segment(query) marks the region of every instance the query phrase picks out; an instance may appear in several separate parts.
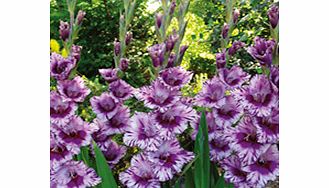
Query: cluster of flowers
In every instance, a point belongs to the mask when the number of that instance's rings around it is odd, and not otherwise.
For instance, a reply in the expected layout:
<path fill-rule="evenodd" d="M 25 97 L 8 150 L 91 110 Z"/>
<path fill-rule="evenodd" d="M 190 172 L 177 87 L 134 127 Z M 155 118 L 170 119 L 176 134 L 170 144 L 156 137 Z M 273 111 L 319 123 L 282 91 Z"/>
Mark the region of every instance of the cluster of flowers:
<path fill-rule="evenodd" d="M 269 74 L 255 75 L 252 78 L 238 66 L 234 66 L 229 69 L 226 66 L 226 56 L 225 51 L 216 55 L 216 60 L 218 71 L 218 75 L 207 81 L 204 85 L 201 92 L 195 97 L 195 105 L 204 107 L 210 109 L 206 114 L 209 136 L 210 156 L 211 160 L 219 165 L 224 171 L 224 176 L 227 181 L 234 184 L 237 187 L 264 187 L 269 181 L 277 178 L 279 171 L 279 159 L 278 154 L 279 132 L 279 70 L 277 65 L 272 64 L 272 57 L 275 44 L 274 40 L 267 40 L 262 38 L 256 37 L 254 46 L 249 47 L 247 50 L 260 64 L 265 69 L 269 70 Z M 245 45 L 237 40 L 228 51 L 229 55 Z M 192 124 L 194 131 L 191 139 L 195 139 L 198 129 L 199 119 Z"/>
<path fill-rule="evenodd" d="M 51 122 L 50 133 L 50 162 L 51 167 L 50 171 L 51 177 L 51 187 L 84 187 L 97 185 L 101 180 L 93 169 L 86 166 L 83 162 L 73 160 L 74 155 L 80 154 L 80 147 L 90 145 L 92 137 L 91 136 L 98 128 L 86 122 L 81 118 L 75 114 L 78 103 L 83 102 L 90 91 L 85 85 L 83 80 L 81 77 L 77 76 L 72 79 L 69 79 L 71 73 L 80 57 L 80 52 L 81 47 L 77 46 L 73 46 L 71 56 L 65 58 L 58 54 L 54 53 L 51 54 L 50 65 L 50 75 L 57 80 L 57 90 L 50 93 L 50 118 Z"/>
<path fill-rule="evenodd" d="M 116 68 L 114 69 L 100 69 L 99 71 L 103 78 L 109 83 L 108 92 L 104 92 L 99 96 L 93 96 L 90 100 L 91 105 L 94 112 L 96 113 L 97 117 L 93 122 L 94 125 L 99 128 L 97 132 L 93 133 L 92 137 L 100 149 L 103 153 L 110 167 L 113 168 L 120 160 L 126 153 L 126 147 L 118 144 L 112 139 L 115 134 L 124 134 L 131 125 L 130 120 L 130 110 L 123 103 L 124 101 L 132 96 L 135 89 L 123 80 L 118 78 L 117 74 L 120 69 Z"/>
<path fill-rule="evenodd" d="M 119 175 L 120 181 L 129 187 L 152 188 L 156 188 L 160 187 L 160 183 L 172 179 L 175 174 L 181 172 L 183 166 L 194 158 L 193 152 L 185 151 L 180 145 L 176 137 L 187 129 L 187 122 L 193 122 L 198 117 L 196 112 L 189 104 L 184 104 L 180 92 L 180 88 L 191 80 L 193 74 L 180 67 L 166 68 L 160 72 L 158 78 L 149 86 L 145 86 L 135 91 L 134 96 L 144 102 L 146 106 L 153 110 L 148 113 L 138 112 L 133 115 L 130 126 L 124 135 L 123 140 L 126 145 L 133 147 L 139 147 L 143 151 L 132 158 L 130 167 Z"/>

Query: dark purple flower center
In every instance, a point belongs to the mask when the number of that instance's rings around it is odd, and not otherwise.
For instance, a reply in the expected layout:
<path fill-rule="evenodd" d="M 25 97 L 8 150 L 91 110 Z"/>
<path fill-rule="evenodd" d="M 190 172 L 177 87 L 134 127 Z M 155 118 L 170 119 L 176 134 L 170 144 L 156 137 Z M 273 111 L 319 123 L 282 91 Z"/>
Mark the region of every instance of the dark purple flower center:
<path fill-rule="evenodd" d="M 79 186 L 83 185 L 83 180 L 84 180 L 83 176 L 81 176 L 74 172 L 71 172 L 70 174 L 71 180 L 67 185 L 68 187 L 72 188 L 81 187 Z"/>
<path fill-rule="evenodd" d="M 64 88 L 64 92 L 68 97 L 72 98 L 76 98 L 81 96 L 82 95 L 81 90 L 77 84 L 74 84 L 74 85 L 67 87 Z"/>
<path fill-rule="evenodd" d="M 54 67 L 53 70 L 53 72 L 57 73 L 55 74 L 60 74 L 64 72 L 65 71 L 67 67 L 70 62 L 68 61 L 64 61 L 62 62 L 57 62 Z"/>
<path fill-rule="evenodd" d="M 109 112 L 113 111 L 113 110 L 115 107 L 115 103 L 113 99 L 109 98 L 110 99 L 102 100 L 102 101 L 98 103 L 98 107 L 99 107 L 101 111 L 105 112 Z"/>
<path fill-rule="evenodd" d="M 172 114 L 160 113 L 157 115 L 157 119 L 160 124 L 164 127 L 167 128 L 171 128 L 176 126 L 180 124 L 179 123 L 181 119 L 181 117 L 180 116 L 176 116 Z"/>
<path fill-rule="evenodd" d="M 55 160 L 59 160 L 63 158 L 69 153 L 67 149 L 66 151 L 66 148 L 58 147 L 60 146 L 54 146 L 56 147 L 51 147 L 50 150 L 50 159 L 53 160 L 53 159 Z"/>
<path fill-rule="evenodd" d="M 51 103 L 50 112 L 51 117 L 57 118 L 58 117 L 64 117 L 68 114 L 70 113 L 71 109 L 71 108 L 68 103 L 65 103 L 61 101 L 57 101 L 59 104 L 52 105 Z"/>
<path fill-rule="evenodd" d="M 246 98 L 247 100 L 257 106 L 267 106 L 270 102 L 272 99 L 272 94 L 270 93 L 253 93 L 246 96 Z"/>
<path fill-rule="evenodd" d="M 108 162 L 109 161 L 114 161 L 117 157 L 118 156 L 116 152 L 112 150 L 108 150 L 105 154 L 105 156 Z"/>
<path fill-rule="evenodd" d="M 179 78 L 176 78 L 172 76 L 166 76 L 168 77 L 164 78 L 165 81 L 168 85 L 173 86 L 177 86 L 181 84 L 182 82 L 183 81 Z"/>
<path fill-rule="evenodd" d="M 234 117 L 238 112 L 233 109 L 225 108 L 218 108 L 220 109 L 216 109 L 216 112 L 218 116 L 226 120 L 229 120 L 234 118 Z"/>
<path fill-rule="evenodd" d="M 61 132 L 59 136 L 62 137 L 63 140 L 68 143 L 73 143 L 77 145 L 81 144 L 86 137 L 87 133 L 85 131 L 79 130 L 81 131 L 75 131 L 67 133 Z"/>

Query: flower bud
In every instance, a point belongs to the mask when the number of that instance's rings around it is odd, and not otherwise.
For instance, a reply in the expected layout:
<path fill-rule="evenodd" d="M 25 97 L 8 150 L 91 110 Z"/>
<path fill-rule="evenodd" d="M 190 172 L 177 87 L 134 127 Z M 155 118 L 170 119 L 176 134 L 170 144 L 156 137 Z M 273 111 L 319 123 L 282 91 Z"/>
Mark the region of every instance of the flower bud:
<path fill-rule="evenodd" d="M 222 33 L 221 33 L 223 38 L 226 39 L 228 35 L 229 27 L 230 26 L 226 23 L 225 22 L 222 29 Z"/>
<path fill-rule="evenodd" d="M 125 39 L 125 44 L 128 45 L 129 45 L 132 40 L 133 34 L 132 32 L 127 32 Z"/>
<path fill-rule="evenodd" d="M 77 21 L 76 21 L 78 25 L 81 25 L 84 18 L 86 14 L 87 13 L 81 10 L 79 10 L 77 16 L 76 20 L 77 18 Z"/>
<path fill-rule="evenodd" d="M 121 57 L 119 66 L 120 70 L 125 71 L 128 69 L 129 63 L 129 59 L 123 58 L 122 59 Z"/>
<path fill-rule="evenodd" d="M 172 35 L 169 36 L 165 43 L 166 43 L 166 51 L 170 52 L 171 51 L 172 51 L 176 43 L 179 38 L 179 37 L 176 32 L 175 30 L 174 30 Z"/>
<path fill-rule="evenodd" d="M 154 67 L 158 67 L 161 66 L 164 60 L 164 55 L 166 50 L 166 46 L 163 42 L 162 44 L 157 44 L 153 46 L 151 46 L 148 50 L 151 57 L 152 61 Z"/>
<path fill-rule="evenodd" d="M 174 64 L 176 57 L 175 53 L 171 53 L 168 59 L 168 61 L 167 68 L 174 67 Z"/>
<path fill-rule="evenodd" d="M 239 9 L 235 9 L 233 12 L 233 22 L 235 25 L 238 21 L 239 15 L 240 17 L 240 13 Z"/>
<path fill-rule="evenodd" d="M 216 56 L 216 63 L 217 69 L 220 69 L 225 68 L 226 64 L 226 50 L 223 50 L 223 52 L 217 53 Z"/>
<path fill-rule="evenodd" d="M 114 50 L 115 56 L 118 56 L 119 55 L 121 50 L 120 46 L 120 42 L 118 41 L 116 40 L 118 39 L 115 39 L 114 44 Z"/>
<path fill-rule="evenodd" d="M 65 41 L 69 38 L 70 30 L 70 24 L 69 26 L 68 22 L 66 22 L 60 21 L 59 31 L 60 33 L 60 38 L 64 41 Z"/>
<path fill-rule="evenodd" d="M 73 45 L 72 48 L 71 55 L 76 61 L 77 63 L 80 59 L 81 51 L 82 47 L 77 45 Z"/>
<path fill-rule="evenodd" d="M 156 24 L 157 28 L 160 28 L 162 24 L 162 20 L 163 16 L 161 13 L 157 13 L 156 16 Z"/>
<path fill-rule="evenodd" d="M 279 7 L 275 5 L 273 5 L 273 7 L 272 5 L 268 11 L 268 15 L 272 28 L 275 28 L 277 26 L 279 19 Z"/>
<path fill-rule="evenodd" d="M 172 15 L 173 15 L 174 12 L 176 7 L 176 0 L 172 0 L 171 4 L 170 5 L 170 10 L 169 14 Z"/>
<path fill-rule="evenodd" d="M 181 57 L 182 57 L 188 48 L 190 46 L 186 45 L 183 45 L 180 47 L 180 51 L 179 52 Z"/>
<path fill-rule="evenodd" d="M 245 43 L 244 43 L 240 41 L 234 41 L 232 45 L 228 50 L 228 54 L 231 56 L 235 54 L 239 49 L 245 46 Z"/>

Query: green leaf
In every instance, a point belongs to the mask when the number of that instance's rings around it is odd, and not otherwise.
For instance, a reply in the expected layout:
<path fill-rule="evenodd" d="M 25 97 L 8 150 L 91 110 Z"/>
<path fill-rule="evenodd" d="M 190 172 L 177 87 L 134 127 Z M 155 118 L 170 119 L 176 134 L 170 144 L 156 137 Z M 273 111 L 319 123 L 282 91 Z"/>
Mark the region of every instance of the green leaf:
<path fill-rule="evenodd" d="M 211 163 L 211 175 L 210 180 L 211 188 L 214 188 L 219 178 L 219 176 L 217 166 L 215 163 Z"/>
<path fill-rule="evenodd" d="M 96 164 L 97 174 L 101 177 L 102 181 L 99 187 L 104 188 L 116 188 L 118 187 L 113 176 L 113 174 L 107 163 L 107 162 L 103 154 L 95 142 L 93 140 L 93 145 L 95 154 Z"/>
<path fill-rule="evenodd" d="M 194 176 L 192 168 L 191 168 L 189 169 L 188 169 L 185 175 L 185 183 L 184 183 L 186 188 L 193 188 L 195 187 L 194 180 Z"/>
<path fill-rule="evenodd" d="M 194 148 L 194 151 L 196 155 L 201 156 L 196 160 L 195 165 L 194 176 L 195 182 L 195 186 L 198 188 L 209 188 L 210 186 L 210 162 L 209 153 L 208 132 L 208 128 L 206 123 L 206 119 L 204 111 L 203 110 L 201 117 L 199 128 Z"/>
<path fill-rule="evenodd" d="M 220 176 L 214 188 L 234 188 L 234 185 L 230 183 L 228 184 L 226 184 L 223 176 Z"/>

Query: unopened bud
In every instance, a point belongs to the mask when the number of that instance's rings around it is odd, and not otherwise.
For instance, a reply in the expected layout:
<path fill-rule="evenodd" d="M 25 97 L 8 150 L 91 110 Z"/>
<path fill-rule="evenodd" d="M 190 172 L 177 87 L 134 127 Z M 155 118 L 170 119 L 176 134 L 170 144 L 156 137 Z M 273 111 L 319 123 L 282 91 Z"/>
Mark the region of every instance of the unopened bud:
<path fill-rule="evenodd" d="M 120 42 L 118 41 L 116 40 L 118 39 L 115 39 L 114 44 L 114 50 L 115 56 L 118 56 L 119 55 L 121 50 L 120 46 Z"/>
<path fill-rule="evenodd" d="M 226 39 L 228 35 L 229 27 L 230 26 L 226 23 L 225 22 L 222 29 L 222 33 L 221 33 L 223 38 Z"/>
<path fill-rule="evenodd" d="M 172 15 L 173 15 L 174 12 L 176 7 L 176 0 L 172 0 L 171 4 L 170 5 L 170 10 L 169 14 Z"/>
<path fill-rule="evenodd" d="M 77 18 L 77 24 L 80 25 L 81 25 L 82 22 L 86 14 L 87 13 L 81 10 L 79 10 L 77 16 L 76 20 Z"/>
<path fill-rule="evenodd" d="M 159 29 L 160 28 L 162 24 L 162 20 L 163 16 L 161 13 L 157 13 L 156 16 L 156 25 Z"/>
<path fill-rule="evenodd" d="M 275 28 L 277 26 L 279 19 L 279 7 L 275 5 L 273 5 L 273 7 L 272 5 L 268 11 L 268 15 L 272 28 Z"/>
<path fill-rule="evenodd" d="M 238 21 L 239 15 L 240 17 L 240 13 L 239 9 L 235 9 L 233 13 L 233 21 L 235 25 Z"/>
<path fill-rule="evenodd" d="M 66 22 L 60 21 L 59 31 L 60 33 L 60 38 L 64 41 L 65 41 L 69 38 L 70 30 L 70 24 L 69 26 L 68 22 Z"/>
<path fill-rule="evenodd" d="M 131 32 L 127 32 L 125 39 L 125 44 L 128 45 L 129 45 L 132 40 L 133 36 L 133 33 Z"/>
<path fill-rule="evenodd" d="M 122 71 L 126 71 L 128 68 L 129 64 L 129 60 L 125 58 L 121 58 L 120 61 L 119 67 Z"/>

